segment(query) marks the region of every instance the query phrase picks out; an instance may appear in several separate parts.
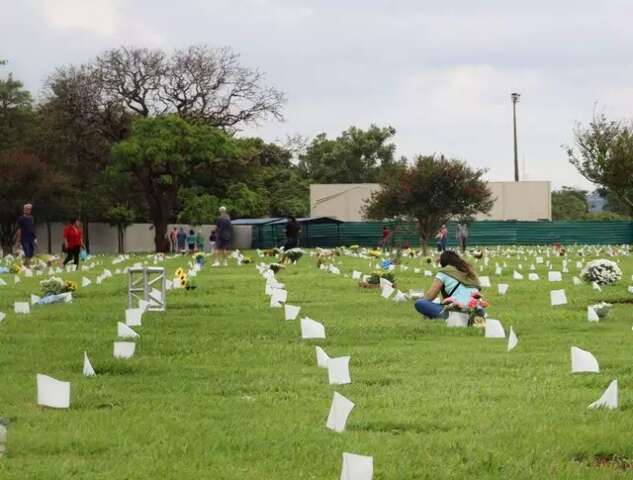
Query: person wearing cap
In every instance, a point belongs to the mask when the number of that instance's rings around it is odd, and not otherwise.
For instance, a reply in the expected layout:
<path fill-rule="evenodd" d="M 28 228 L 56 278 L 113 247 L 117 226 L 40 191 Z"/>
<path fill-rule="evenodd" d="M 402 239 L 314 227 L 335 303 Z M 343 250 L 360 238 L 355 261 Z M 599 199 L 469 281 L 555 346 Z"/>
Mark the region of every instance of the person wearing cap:
<path fill-rule="evenodd" d="M 231 244 L 233 231 L 230 216 L 228 215 L 226 207 L 222 206 L 218 209 L 220 214 L 216 222 L 216 246 L 215 250 L 216 258 L 215 266 L 220 266 L 220 255 L 222 258 L 224 267 L 228 265 L 227 260 L 228 254 Z"/>
<path fill-rule="evenodd" d="M 31 260 L 34 255 L 35 246 L 37 242 L 35 230 L 35 223 L 32 214 L 32 204 L 25 204 L 23 208 L 23 215 L 19 217 L 17 222 L 18 228 L 16 236 L 16 244 L 19 244 L 22 248 L 24 255 L 24 265 L 29 268 Z"/>

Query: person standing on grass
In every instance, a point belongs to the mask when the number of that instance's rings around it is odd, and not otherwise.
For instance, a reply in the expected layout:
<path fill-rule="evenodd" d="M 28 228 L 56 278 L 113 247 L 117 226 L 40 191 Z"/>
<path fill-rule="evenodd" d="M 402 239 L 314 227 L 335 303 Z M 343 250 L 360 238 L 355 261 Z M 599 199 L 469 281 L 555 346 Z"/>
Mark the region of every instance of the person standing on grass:
<path fill-rule="evenodd" d="M 37 244 L 34 219 L 32 215 L 32 204 L 28 203 L 23 206 L 23 215 L 19 217 L 17 222 L 18 228 L 16 235 L 16 244 L 20 245 L 23 251 L 24 257 L 24 266 L 28 268 L 34 255 L 35 247 Z"/>
<path fill-rule="evenodd" d="M 187 244 L 189 253 L 194 253 L 196 248 L 196 235 L 194 230 L 190 229 L 189 233 L 187 236 Z"/>
<path fill-rule="evenodd" d="M 187 235 L 183 227 L 181 226 L 178 231 L 177 236 L 177 248 L 179 252 L 183 252 L 187 249 L 186 248 Z"/>
<path fill-rule="evenodd" d="M 199 229 L 196 233 L 196 248 L 198 252 L 204 252 L 205 244 L 204 236 L 203 236 L 201 231 Z"/>
<path fill-rule="evenodd" d="M 228 252 L 230 248 L 233 234 L 232 223 L 229 215 L 228 215 L 226 207 L 222 206 L 219 209 L 220 215 L 216 222 L 216 252 L 215 250 L 216 258 L 216 262 L 214 263 L 215 267 L 220 265 L 220 257 L 222 257 L 224 267 L 228 265 L 227 256 L 228 258 Z"/>
<path fill-rule="evenodd" d="M 440 256 L 439 261 L 441 268 L 436 275 L 429 290 L 425 294 L 423 299 L 418 300 L 415 304 L 415 309 L 424 316 L 432 319 L 441 317 L 445 319 L 448 315 L 448 311 L 444 309 L 444 305 L 432 301 L 439 295 L 444 299 L 451 298 L 463 306 L 467 306 L 471 298 L 472 294 L 480 289 L 480 284 L 477 275 L 473 266 L 463 259 L 455 251 L 444 251 Z"/>
<path fill-rule="evenodd" d="M 64 244 L 64 250 L 67 256 L 62 265 L 64 266 L 72 260 L 75 266 L 79 266 L 80 253 L 82 248 L 85 248 L 83 240 L 81 226 L 78 218 L 73 218 L 65 228 L 63 232 Z"/>
<path fill-rule="evenodd" d="M 466 250 L 469 233 L 468 227 L 466 223 L 458 224 L 457 229 L 456 237 L 460 246 L 460 249 L 463 255 Z"/>
<path fill-rule="evenodd" d="M 174 226 L 172 230 L 171 230 L 169 234 L 170 248 L 172 254 L 177 252 L 177 239 L 178 231 L 177 227 Z"/>
<path fill-rule="evenodd" d="M 440 229 L 436 236 L 437 242 L 437 248 L 439 252 L 444 252 L 446 249 L 447 245 L 448 231 L 447 226 L 443 224 Z"/>
<path fill-rule="evenodd" d="M 383 250 L 387 250 L 390 244 L 392 234 L 388 227 L 387 226 L 383 226 L 382 234 L 381 247 Z"/>
<path fill-rule="evenodd" d="M 212 229 L 209 239 L 209 243 L 210 253 L 214 255 L 216 244 L 217 236 L 216 229 Z"/>
<path fill-rule="evenodd" d="M 292 249 L 297 247 L 299 242 L 299 237 L 301 230 L 301 225 L 294 216 L 289 216 L 288 219 L 285 230 L 286 236 L 286 242 L 284 245 L 284 250 Z"/>

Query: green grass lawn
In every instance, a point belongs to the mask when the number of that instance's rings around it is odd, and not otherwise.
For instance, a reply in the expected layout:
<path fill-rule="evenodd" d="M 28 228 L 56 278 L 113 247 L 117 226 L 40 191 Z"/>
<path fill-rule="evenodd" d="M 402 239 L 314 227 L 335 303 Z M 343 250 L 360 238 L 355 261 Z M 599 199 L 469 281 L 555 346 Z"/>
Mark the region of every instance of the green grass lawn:
<path fill-rule="evenodd" d="M 0 416 L 10 419 L 7 456 L 0 459 L 0 479 L 338 479 L 343 451 L 374 456 L 374 479 L 515 478 L 520 479 L 633 478 L 633 444 L 633 305 L 618 304 L 603 323 L 587 323 L 586 306 L 599 301 L 633 298 L 625 289 L 632 284 L 633 257 L 618 257 L 625 279 L 599 293 L 588 285 L 573 286 L 577 256 L 569 254 L 569 269 L 562 283 L 548 283 L 545 265 L 537 265 L 541 281 L 527 281 L 529 261 L 522 261 L 526 281 L 511 280 L 516 258 L 494 257 L 485 271 L 494 285 L 485 294 L 492 303 L 489 314 L 517 332 L 520 345 L 508 354 L 505 340 L 485 339 L 480 329 L 448 329 L 442 322 L 425 320 L 414 310 L 412 302 L 398 303 L 382 299 L 378 290 L 362 289 L 348 276 L 353 269 L 369 272 L 368 259 L 339 257 L 341 276 L 317 270 L 314 259 L 305 257 L 276 276 L 289 290 L 288 302 L 303 307 L 301 313 L 325 324 L 328 339 L 316 341 L 301 340 L 299 321 L 283 321 L 283 310 L 270 308 L 264 281 L 253 265 L 203 268 L 194 291 L 169 291 L 167 312 L 145 313 L 135 356 L 127 361 L 111 357 L 117 322 L 125 319 L 127 277 L 118 274 L 98 286 L 77 289 L 72 304 L 34 307 L 30 316 L 13 315 L 13 304 L 39 292 L 37 276 L 13 285 L 12 275 L 2 275 L 9 285 L 0 287 L 0 310 L 8 314 L 0 326 Z M 70 410 L 43 409 L 36 404 L 36 372 L 72 382 Z M 326 371 L 316 367 L 315 345 L 321 345 L 330 356 L 351 355 L 352 385 L 329 386 Z M 343 434 L 324 428 L 334 390 L 356 403 Z M 570 374 L 570 346 L 591 350 L 600 363 L 601 374 Z M 620 409 L 612 411 L 586 409 L 616 377 L 620 385 Z M 399 289 L 426 288 L 431 280 L 410 270 L 395 272 Z M 86 273 L 64 274 L 64 278 L 78 280 L 139 261 L 138 256 L 122 265 L 111 266 L 109 257 L 97 257 L 103 264 Z M 569 305 L 550 307 L 549 290 L 565 288 Z M 83 351 L 87 351 L 98 376 L 89 379 L 82 376 Z M 190 260 L 184 257 L 165 261 L 170 274 Z M 497 296 L 496 283 L 510 283 L 506 297 Z M 494 261 L 508 264 L 501 277 L 494 274 Z M 404 264 L 424 268 L 420 259 L 407 259 Z M 616 458 L 615 464 L 602 465 L 596 458 Z M 555 269 L 560 270 L 561 258 L 551 257 Z"/>

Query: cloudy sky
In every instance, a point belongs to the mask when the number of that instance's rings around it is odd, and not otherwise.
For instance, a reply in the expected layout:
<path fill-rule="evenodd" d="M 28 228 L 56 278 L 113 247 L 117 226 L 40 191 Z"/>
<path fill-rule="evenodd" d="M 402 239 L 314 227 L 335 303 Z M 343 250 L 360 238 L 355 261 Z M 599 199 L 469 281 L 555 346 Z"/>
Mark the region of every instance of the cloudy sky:
<path fill-rule="evenodd" d="M 554 187 L 565 185 L 592 187 L 568 163 L 561 145 L 571 142 L 574 123 L 588 121 L 596 110 L 614 118 L 633 118 L 633 28 L 633 1 L 557 0 L 523 2 L 462 0 L 438 2 L 411 0 L 0 0 L 0 57 L 10 60 L 9 69 L 37 94 L 46 75 L 56 66 L 87 61 L 103 50 L 124 44 L 169 49 L 195 44 L 229 45 L 241 54 L 243 63 L 266 71 L 268 83 L 287 93 L 286 122 L 269 123 L 249 131 L 272 141 L 298 133 L 311 137 L 323 131 L 334 136 L 349 126 L 392 125 L 397 129 L 398 154 L 409 156 L 440 152 L 489 169 L 489 180 L 513 179 L 512 110 L 509 93 L 516 91 L 523 94 L 518 109 L 519 155 L 523 179 L 552 181 Z"/>

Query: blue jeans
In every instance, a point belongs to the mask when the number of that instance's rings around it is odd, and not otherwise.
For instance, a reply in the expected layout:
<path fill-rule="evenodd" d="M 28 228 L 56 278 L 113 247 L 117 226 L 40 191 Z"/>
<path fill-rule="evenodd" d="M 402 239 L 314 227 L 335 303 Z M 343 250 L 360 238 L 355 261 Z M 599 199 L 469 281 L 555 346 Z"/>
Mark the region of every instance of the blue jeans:
<path fill-rule="evenodd" d="M 25 239 L 21 240 L 21 245 L 24 252 L 24 256 L 27 258 L 32 258 L 34 255 L 34 240 L 23 240 Z"/>
<path fill-rule="evenodd" d="M 427 317 L 432 319 L 437 318 L 443 317 L 443 305 L 439 304 L 424 299 L 420 299 L 415 302 L 415 308 L 418 312 Z"/>

